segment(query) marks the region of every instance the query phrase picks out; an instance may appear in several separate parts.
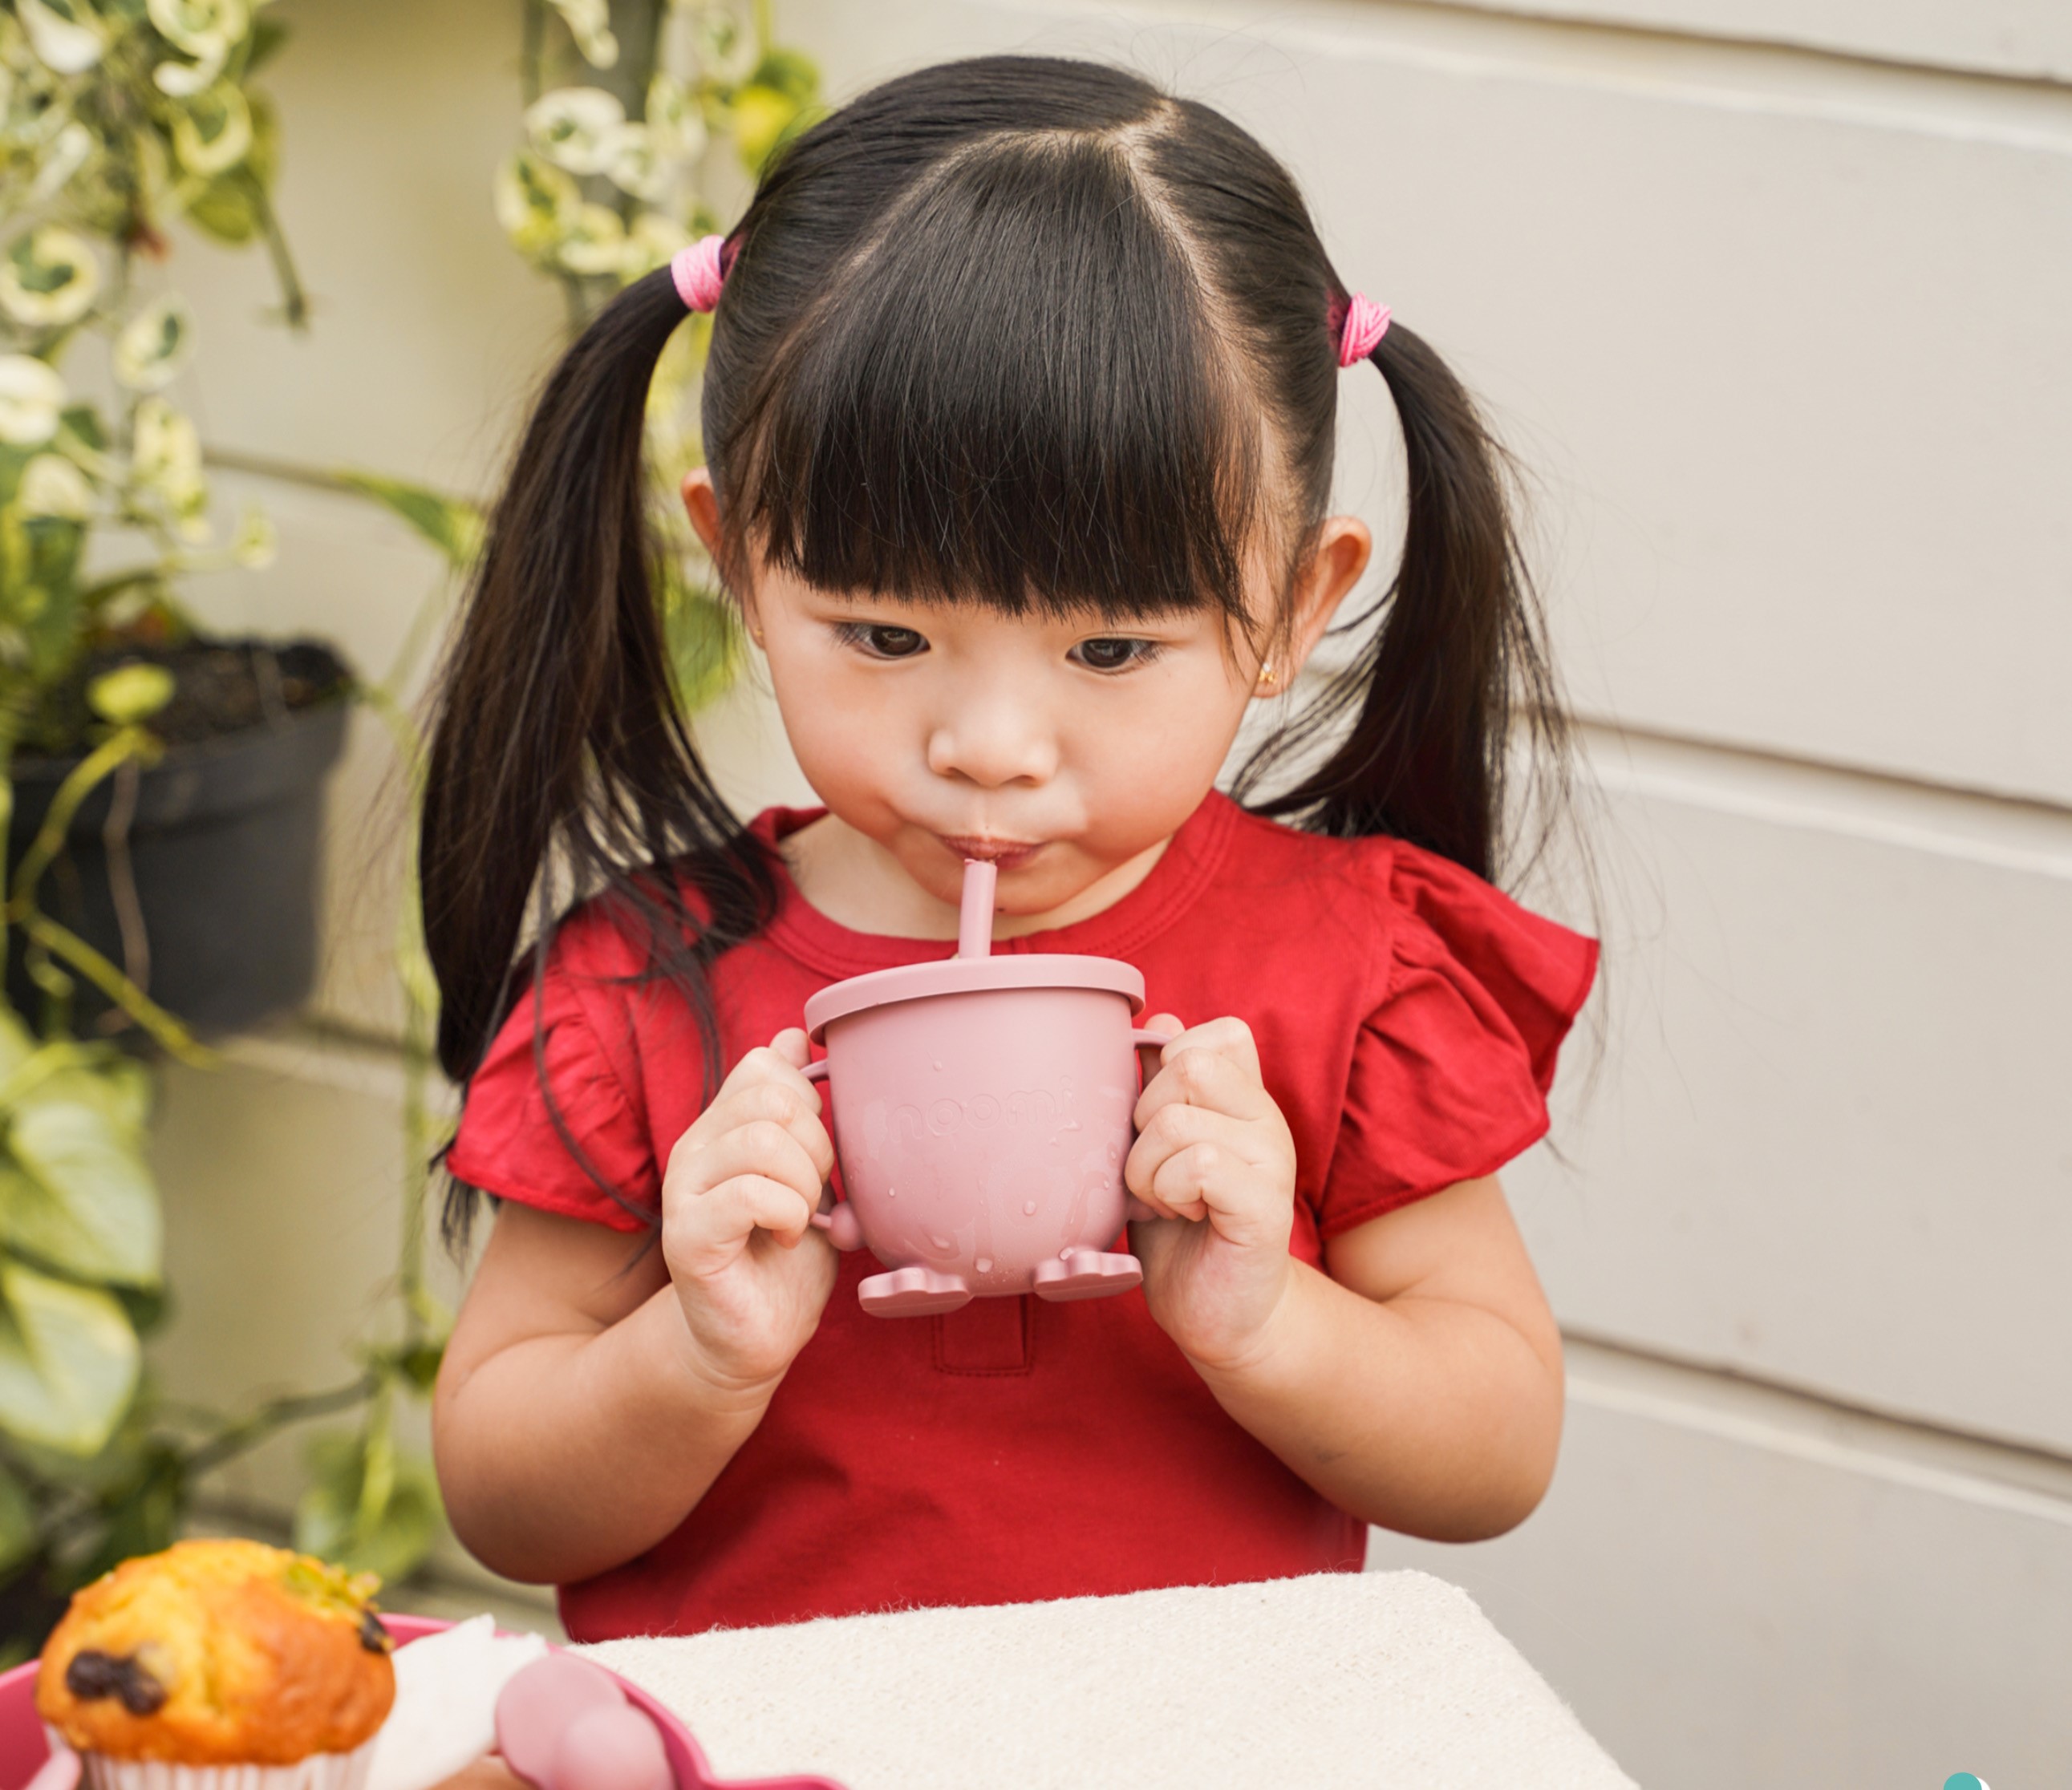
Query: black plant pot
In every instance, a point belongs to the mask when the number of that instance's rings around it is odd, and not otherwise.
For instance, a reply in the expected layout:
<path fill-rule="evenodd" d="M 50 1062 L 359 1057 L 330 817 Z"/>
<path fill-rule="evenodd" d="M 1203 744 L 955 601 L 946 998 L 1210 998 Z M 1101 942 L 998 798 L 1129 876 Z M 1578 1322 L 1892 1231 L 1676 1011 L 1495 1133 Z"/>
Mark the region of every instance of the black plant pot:
<path fill-rule="evenodd" d="M 341 693 L 262 725 L 168 751 L 158 764 L 138 771 L 126 829 L 108 825 L 121 794 L 114 778 L 104 781 L 80 806 L 68 831 L 67 846 L 39 884 L 39 909 L 142 982 L 151 999 L 202 1033 L 230 1033 L 300 1004 L 312 991 L 316 968 L 315 905 L 319 874 L 323 785 L 341 750 L 349 703 Z M 18 764 L 7 848 L 9 883 L 72 765 L 60 761 Z M 18 1010 L 34 1019 L 43 998 L 25 971 L 23 939 L 10 939 L 6 993 Z M 89 1035 L 110 1006 L 88 982 L 76 976 L 72 1024 Z"/>

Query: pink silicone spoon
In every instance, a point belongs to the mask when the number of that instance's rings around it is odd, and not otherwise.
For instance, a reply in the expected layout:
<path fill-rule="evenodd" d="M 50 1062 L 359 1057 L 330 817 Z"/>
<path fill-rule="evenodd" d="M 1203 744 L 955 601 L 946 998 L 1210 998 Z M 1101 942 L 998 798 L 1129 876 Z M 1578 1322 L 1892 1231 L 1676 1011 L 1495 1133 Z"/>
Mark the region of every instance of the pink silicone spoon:
<path fill-rule="evenodd" d="M 599 1706 L 580 1713 L 561 1735 L 554 1755 L 552 1790 L 672 1790 L 674 1778 L 660 1734 L 647 1716 L 628 1703 L 613 1708 Z"/>
<path fill-rule="evenodd" d="M 561 1790 L 556 1766 L 563 1738 L 581 1718 L 596 1710 L 628 1708 L 623 1691 L 608 1673 L 568 1653 L 553 1652 L 526 1667 L 512 1677 L 498 1697 L 495 1710 L 496 1748 L 511 1770 L 540 1790 Z M 645 1790 L 637 1781 L 624 1790 Z"/>

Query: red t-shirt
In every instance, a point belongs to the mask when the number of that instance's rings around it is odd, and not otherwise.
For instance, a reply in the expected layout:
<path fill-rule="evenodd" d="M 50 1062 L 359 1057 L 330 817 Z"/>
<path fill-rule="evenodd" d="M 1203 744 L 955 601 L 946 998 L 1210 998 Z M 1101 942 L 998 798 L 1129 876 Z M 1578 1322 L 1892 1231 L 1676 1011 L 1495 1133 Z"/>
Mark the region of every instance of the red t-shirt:
<path fill-rule="evenodd" d="M 643 1555 L 560 1592 L 563 1621 L 578 1640 L 769 1624 L 917 1604 L 979 1604 L 1360 1569 L 1364 1526 L 1318 1495 L 1223 1412 L 1135 1293 L 1079 1303 L 989 1297 L 931 1319 L 873 1319 L 857 1307 L 856 1283 L 880 1266 L 861 1250 L 845 1256 L 828 1307 L 754 1431 L 680 1527 Z M 1097 916 L 995 948 L 1115 955 L 1142 969 L 1149 1006 L 1193 1024 L 1234 1013 L 1255 1033 L 1266 1085 L 1292 1127 L 1298 1165 L 1293 1254 L 1319 1266 L 1322 1243 L 1403 1204 L 1497 1169 L 1544 1134 L 1556 1053 L 1594 975 L 1595 942 L 1527 913 L 1470 872 L 1388 838 L 1339 841 L 1291 831 L 1211 794 L 1139 886 Z M 548 1112 L 535 1072 L 535 1025 L 560 1113 L 594 1168 L 643 1208 L 658 1207 L 661 1164 L 700 1109 L 704 1078 L 695 1028 L 680 998 L 625 979 L 641 968 L 636 946 L 594 909 L 578 909 L 555 936 L 539 1003 L 522 999 L 471 1082 L 450 1168 L 458 1179 L 503 1198 L 628 1230 L 639 1226 L 574 1161 Z M 712 973 L 726 1067 L 800 1019 L 807 996 L 838 979 L 950 955 L 952 944 L 856 934 L 812 909 L 787 881 L 768 930 L 720 958 Z M 817 814 L 772 809 L 753 824 L 773 840 Z"/>

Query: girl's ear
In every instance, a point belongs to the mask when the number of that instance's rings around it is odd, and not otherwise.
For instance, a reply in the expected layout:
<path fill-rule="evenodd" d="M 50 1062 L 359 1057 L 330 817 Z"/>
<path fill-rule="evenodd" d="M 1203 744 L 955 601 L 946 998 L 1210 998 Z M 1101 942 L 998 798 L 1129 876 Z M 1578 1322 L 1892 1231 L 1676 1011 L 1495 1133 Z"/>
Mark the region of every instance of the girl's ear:
<path fill-rule="evenodd" d="M 686 474 L 680 487 L 681 499 L 694 530 L 717 564 L 722 559 L 722 528 L 718 499 L 709 468 L 700 466 Z"/>
<path fill-rule="evenodd" d="M 1290 679 L 1300 671 L 1330 622 L 1335 612 L 1365 573 L 1372 553 L 1372 536 L 1366 524 L 1355 516 L 1334 515 L 1323 521 L 1312 556 L 1298 575 L 1293 594 L 1286 675 Z"/>
<path fill-rule="evenodd" d="M 717 495 L 709 467 L 700 466 L 686 474 L 680 487 L 680 496 L 694 530 L 712 557 L 716 568 L 727 565 L 723 519 Z M 736 593 L 742 607 L 743 618 L 760 645 L 754 591 L 745 584 Z"/>

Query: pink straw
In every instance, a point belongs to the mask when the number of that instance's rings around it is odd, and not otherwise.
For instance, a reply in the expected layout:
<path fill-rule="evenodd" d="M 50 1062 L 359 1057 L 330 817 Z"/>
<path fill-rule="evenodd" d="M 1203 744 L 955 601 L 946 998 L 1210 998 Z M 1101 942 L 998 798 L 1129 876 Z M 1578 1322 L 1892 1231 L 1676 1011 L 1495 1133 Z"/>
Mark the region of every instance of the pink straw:
<path fill-rule="evenodd" d="M 997 864 L 989 860 L 965 860 L 960 900 L 957 957 L 961 958 L 984 958 L 990 955 L 997 872 Z"/>

